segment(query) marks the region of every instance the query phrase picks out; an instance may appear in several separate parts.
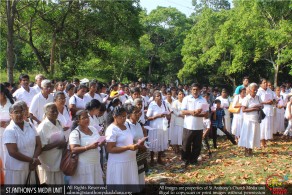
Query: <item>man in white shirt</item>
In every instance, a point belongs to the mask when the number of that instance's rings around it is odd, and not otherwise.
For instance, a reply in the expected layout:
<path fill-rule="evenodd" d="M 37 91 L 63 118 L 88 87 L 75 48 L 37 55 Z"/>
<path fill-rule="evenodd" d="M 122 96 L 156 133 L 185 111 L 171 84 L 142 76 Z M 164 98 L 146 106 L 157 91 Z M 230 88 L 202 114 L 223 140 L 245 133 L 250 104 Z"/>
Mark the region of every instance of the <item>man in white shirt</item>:
<path fill-rule="evenodd" d="M 185 162 L 185 166 L 188 166 L 190 164 L 195 165 L 199 156 L 201 151 L 201 147 L 203 131 L 203 118 L 206 114 L 206 112 L 202 112 L 202 104 L 207 104 L 207 101 L 203 97 L 199 96 L 200 92 L 200 85 L 194 83 L 191 87 L 191 95 L 186 96 L 183 100 L 182 105 L 182 114 L 185 115 L 184 122 L 183 139 L 182 154 L 182 158 Z"/>
<path fill-rule="evenodd" d="M 54 102 L 53 101 L 53 95 L 50 93 L 52 88 L 53 88 L 52 84 L 50 80 L 49 80 L 46 79 L 41 82 L 42 91 L 36 95 L 34 97 L 32 100 L 31 105 L 29 108 L 30 118 L 35 121 L 36 121 L 37 124 L 40 124 L 44 117 L 44 106 L 48 103 Z"/>
<path fill-rule="evenodd" d="M 29 76 L 26 74 L 21 74 L 19 78 L 19 80 L 21 87 L 18 89 L 13 93 L 13 97 L 18 101 L 23 101 L 28 105 L 26 106 L 30 107 L 31 102 L 33 98 L 36 94 L 36 91 L 31 87 L 29 87 Z"/>
<path fill-rule="evenodd" d="M 41 74 L 37 74 L 39 75 L 36 75 L 35 79 L 35 83 L 36 83 L 34 87 L 33 86 L 34 90 L 35 88 L 36 94 L 40 92 L 41 92 L 41 82 L 46 78 Z"/>

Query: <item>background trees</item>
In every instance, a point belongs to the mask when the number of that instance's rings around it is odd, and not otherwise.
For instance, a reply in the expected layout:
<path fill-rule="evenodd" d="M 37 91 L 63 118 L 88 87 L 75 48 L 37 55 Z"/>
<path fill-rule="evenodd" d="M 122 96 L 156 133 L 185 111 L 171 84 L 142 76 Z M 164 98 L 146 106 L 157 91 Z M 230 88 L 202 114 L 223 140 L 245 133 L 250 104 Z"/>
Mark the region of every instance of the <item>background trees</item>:
<path fill-rule="evenodd" d="M 253 81 L 257 81 L 261 76 L 273 80 L 276 85 L 290 78 L 292 46 L 291 1 L 234 1 L 232 5 L 226 0 L 215 1 L 193 0 L 194 10 L 193 16 L 187 17 L 175 8 L 158 7 L 148 14 L 140 6 L 138 0 L 130 1 L 41 1 L 20 1 L 14 0 L 1 3 L 0 9 L 2 18 L 1 27 L 1 52 L 0 59 L 2 74 L 7 72 L 9 82 L 13 81 L 13 71 L 24 72 L 44 72 L 49 78 L 62 79 L 70 79 L 74 77 L 84 77 L 95 78 L 105 81 L 116 79 L 122 81 L 136 80 L 142 78 L 147 81 L 160 82 L 172 82 L 178 79 L 182 82 L 199 82 L 214 85 L 234 86 L 241 82 L 242 76 L 249 75 Z"/>

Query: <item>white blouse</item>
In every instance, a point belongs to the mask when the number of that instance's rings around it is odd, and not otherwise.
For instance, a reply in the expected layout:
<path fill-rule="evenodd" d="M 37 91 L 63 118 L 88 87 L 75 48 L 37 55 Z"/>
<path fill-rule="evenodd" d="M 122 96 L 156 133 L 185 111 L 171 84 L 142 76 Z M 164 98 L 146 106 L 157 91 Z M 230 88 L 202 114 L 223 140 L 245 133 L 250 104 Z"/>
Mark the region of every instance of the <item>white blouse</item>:
<path fill-rule="evenodd" d="M 259 97 L 257 95 L 253 98 L 250 94 L 248 95 L 243 99 L 242 106 L 247 107 L 245 108 L 250 108 L 260 105 L 261 102 Z M 244 112 L 244 120 L 246 119 L 254 122 L 258 122 L 258 111 L 253 111 L 251 112 Z"/>
<path fill-rule="evenodd" d="M 75 104 L 76 108 L 81 109 L 85 109 L 86 101 L 87 100 L 83 97 L 82 99 L 75 94 L 74 95 L 70 97 L 69 101 L 69 105 L 73 104 L 74 106 Z"/>
<path fill-rule="evenodd" d="M 184 117 L 180 117 L 179 115 L 181 114 L 182 110 L 182 102 L 178 101 L 180 100 L 175 100 L 172 104 L 172 109 L 175 116 L 175 123 L 174 123 L 175 125 L 183 127 L 184 123 Z"/>
<path fill-rule="evenodd" d="M 154 101 L 152 101 L 149 106 L 147 112 L 146 116 L 148 117 L 152 117 L 158 114 L 161 114 L 168 111 L 166 103 L 162 101 L 161 106 L 158 106 L 156 102 Z M 165 128 L 163 124 L 164 124 L 165 121 L 163 120 L 168 120 L 165 117 L 163 118 L 160 117 L 150 121 L 150 126 L 153 128 L 159 129 L 163 129 Z"/>

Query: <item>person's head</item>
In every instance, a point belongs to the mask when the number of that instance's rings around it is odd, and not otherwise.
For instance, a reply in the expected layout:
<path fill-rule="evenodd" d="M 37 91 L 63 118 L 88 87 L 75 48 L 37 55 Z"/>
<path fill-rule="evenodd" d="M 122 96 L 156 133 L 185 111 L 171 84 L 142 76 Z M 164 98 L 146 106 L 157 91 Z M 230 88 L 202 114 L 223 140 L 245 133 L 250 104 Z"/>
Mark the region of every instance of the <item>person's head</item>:
<path fill-rule="evenodd" d="M 20 74 L 19 78 L 19 82 L 22 87 L 24 88 L 28 88 L 29 86 L 29 76 L 26 74 Z"/>
<path fill-rule="evenodd" d="M 207 90 L 207 86 L 205 85 L 204 84 L 201 91 L 203 92 L 201 93 L 205 93 Z"/>
<path fill-rule="evenodd" d="M 171 93 L 173 97 L 176 97 L 177 95 L 177 91 L 176 87 L 172 87 L 171 89 Z"/>
<path fill-rule="evenodd" d="M 193 96 L 193 97 L 197 98 L 199 96 L 200 92 L 200 85 L 197 83 L 193 83 L 191 86 L 191 92 Z"/>
<path fill-rule="evenodd" d="M 153 94 L 153 100 L 157 103 L 161 103 L 162 99 L 161 94 L 159 91 L 155 91 Z"/>
<path fill-rule="evenodd" d="M 265 91 L 267 88 L 267 80 L 265 78 L 261 78 L 260 81 L 260 87 L 264 89 Z"/>
<path fill-rule="evenodd" d="M 127 114 L 126 111 L 126 109 L 125 108 L 121 106 L 117 106 L 117 108 L 116 106 L 112 112 L 112 114 L 114 121 L 117 125 L 121 125 L 125 123 Z"/>
<path fill-rule="evenodd" d="M 65 86 L 63 82 L 60 81 L 56 83 L 55 86 L 55 90 L 58 91 L 64 91 L 65 90 Z"/>
<path fill-rule="evenodd" d="M 80 80 L 78 78 L 74 78 L 73 81 L 73 83 L 75 86 L 76 87 L 80 85 Z"/>
<path fill-rule="evenodd" d="M 141 93 L 142 96 L 147 96 L 148 89 L 145 87 L 143 87 Z"/>
<path fill-rule="evenodd" d="M 285 93 L 286 89 L 286 87 L 283 83 L 283 85 L 281 85 L 281 92 Z"/>
<path fill-rule="evenodd" d="M 134 87 L 132 88 L 131 89 L 131 96 L 133 100 L 140 97 L 140 89 L 138 87 Z"/>
<path fill-rule="evenodd" d="M 125 86 L 124 89 L 125 94 L 130 95 L 130 90 L 128 86 Z"/>
<path fill-rule="evenodd" d="M 275 89 L 275 92 L 277 96 L 281 96 L 280 95 L 281 90 L 279 86 L 278 85 Z"/>
<path fill-rule="evenodd" d="M 46 78 L 41 74 L 39 74 L 35 76 L 35 82 L 40 88 L 41 86 L 41 82 Z"/>
<path fill-rule="evenodd" d="M 60 107 L 65 106 L 66 101 L 66 97 L 63 91 L 57 91 L 56 93 L 55 91 L 54 97 L 54 101 L 58 108 L 59 105 Z"/>
<path fill-rule="evenodd" d="M 85 108 L 89 113 L 92 117 L 93 115 L 98 116 L 99 112 L 99 111 L 101 104 L 98 100 L 94 99 L 91 100 L 91 101 L 86 104 Z"/>
<path fill-rule="evenodd" d="M 14 101 L 8 89 L 1 83 L 0 84 L 0 101 L 2 101 L 6 99 L 12 104 L 14 103 Z"/>
<path fill-rule="evenodd" d="M 93 82 L 89 82 L 89 92 L 92 93 L 96 93 L 97 91 L 97 83 L 92 81 Z"/>
<path fill-rule="evenodd" d="M 167 93 L 166 92 L 166 86 L 164 85 L 162 85 L 160 89 L 163 94 Z"/>
<path fill-rule="evenodd" d="M 220 108 L 221 105 L 221 101 L 218 99 L 217 99 L 213 102 L 216 104 L 217 108 Z"/>
<path fill-rule="evenodd" d="M 131 120 L 134 123 L 136 123 L 139 119 L 141 115 L 141 110 L 136 106 L 130 105 L 132 104 L 128 104 L 124 106 L 126 107 L 125 108 L 127 113 L 127 118 Z"/>
<path fill-rule="evenodd" d="M 249 94 L 253 97 L 255 97 L 256 93 L 257 93 L 258 85 L 255 83 L 251 83 L 249 86 Z"/>
<path fill-rule="evenodd" d="M 125 85 L 123 83 L 119 83 L 118 86 L 118 90 L 124 91 Z"/>
<path fill-rule="evenodd" d="M 239 90 L 239 94 L 242 98 L 246 96 L 246 88 L 245 87 L 241 87 Z"/>
<path fill-rule="evenodd" d="M 99 110 L 99 112 L 97 116 L 99 117 L 103 116 L 106 110 L 106 104 L 102 103 L 101 104 Z"/>
<path fill-rule="evenodd" d="M 274 87 L 270 81 L 267 81 L 267 87 L 271 89 L 273 92 L 274 88 Z"/>
<path fill-rule="evenodd" d="M 75 85 L 71 84 L 68 84 L 66 87 L 66 91 L 69 97 L 73 96 L 74 94 L 75 89 Z"/>
<path fill-rule="evenodd" d="M 88 89 L 86 85 L 79 85 L 77 88 L 77 93 L 76 93 L 79 97 L 83 97 L 87 92 L 87 88 Z"/>
<path fill-rule="evenodd" d="M 19 101 L 16 102 L 10 106 L 9 111 L 11 119 L 17 124 L 22 124 L 24 121 L 24 114 L 25 114 L 22 103 Z"/>
<path fill-rule="evenodd" d="M 167 89 L 166 92 L 166 97 L 168 101 L 171 101 L 172 99 L 172 94 L 170 89 Z"/>
<path fill-rule="evenodd" d="M 141 110 L 142 110 L 143 104 L 142 99 L 140 98 L 136 98 L 134 101 L 134 105 Z"/>
<path fill-rule="evenodd" d="M 47 79 L 45 79 L 41 82 L 42 94 L 46 96 L 50 94 L 51 93 L 53 88 L 52 85 L 51 81 Z"/>
<path fill-rule="evenodd" d="M 183 99 L 185 95 L 182 89 L 178 89 L 178 93 L 177 97 L 179 101 L 183 101 L 181 100 Z"/>
<path fill-rule="evenodd" d="M 8 89 L 11 94 L 12 88 L 13 90 L 11 83 L 7 82 L 3 82 L 3 86 L 4 85 L 6 89 Z"/>
<path fill-rule="evenodd" d="M 56 121 L 58 117 L 58 113 L 57 106 L 53 103 L 49 103 L 44 106 L 44 111 L 45 115 L 50 121 L 55 122 L 56 122 Z"/>
<path fill-rule="evenodd" d="M 248 87 L 249 81 L 249 77 L 245 76 L 243 79 L 243 85 L 246 87 Z"/>
<path fill-rule="evenodd" d="M 113 91 L 117 91 L 118 89 L 118 84 L 113 84 L 111 87 L 112 92 Z"/>
<path fill-rule="evenodd" d="M 73 121 L 72 130 L 74 130 L 77 126 L 84 127 L 88 127 L 90 123 L 89 116 L 88 117 L 88 112 L 85 110 L 78 110 L 76 113 L 75 117 Z"/>
<path fill-rule="evenodd" d="M 221 96 L 224 98 L 227 98 L 228 96 L 227 90 L 223 88 L 221 92 Z"/>
<path fill-rule="evenodd" d="M 210 95 L 210 93 L 206 92 L 202 94 L 202 97 L 207 101 L 209 101 Z"/>

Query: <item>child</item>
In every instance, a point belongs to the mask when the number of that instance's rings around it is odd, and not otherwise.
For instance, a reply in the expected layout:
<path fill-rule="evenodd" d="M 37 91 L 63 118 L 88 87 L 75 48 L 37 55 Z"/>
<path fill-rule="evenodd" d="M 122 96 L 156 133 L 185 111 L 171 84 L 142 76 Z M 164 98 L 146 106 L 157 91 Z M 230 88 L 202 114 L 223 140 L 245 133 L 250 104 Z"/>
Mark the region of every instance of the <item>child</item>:
<path fill-rule="evenodd" d="M 221 109 L 221 101 L 218 99 L 217 98 L 214 102 L 216 105 L 216 110 L 212 111 L 211 118 L 212 128 L 212 132 L 213 144 L 214 148 L 217 148 L 217 128 L 221 130 L 233 144 L 234 145 L 236 145 L 236 142 L 232 135 L 226 130 L 225 118 L 224 117 L 225 113 L 223 109 L 222 107 Z"/>

